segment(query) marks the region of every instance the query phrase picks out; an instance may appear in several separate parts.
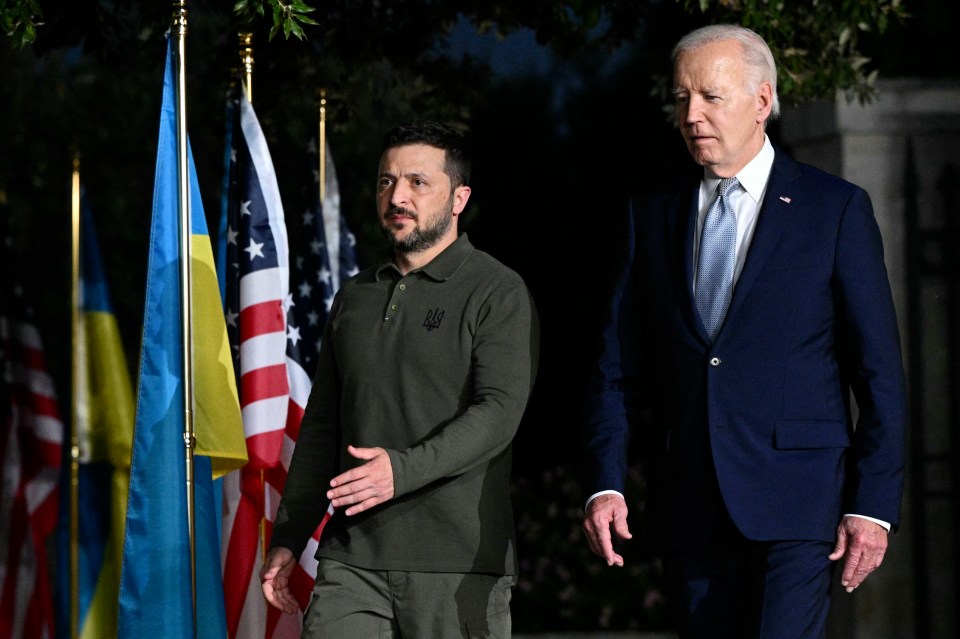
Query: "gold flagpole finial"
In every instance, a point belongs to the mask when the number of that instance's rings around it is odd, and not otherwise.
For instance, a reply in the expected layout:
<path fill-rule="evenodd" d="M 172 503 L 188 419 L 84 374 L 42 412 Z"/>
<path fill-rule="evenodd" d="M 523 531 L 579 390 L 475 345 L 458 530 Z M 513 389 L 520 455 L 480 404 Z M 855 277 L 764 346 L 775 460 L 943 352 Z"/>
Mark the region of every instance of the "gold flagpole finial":
<path fill-rule="evenodd" d="M 253 35 L 251 32 L 241 32 L 238 34 L 239 44 L 239 54 L 243 71 L 243 79 L 244 89 L 248 102 L 252 103 L 252 76 L 254 60 L 252 43 Z"/>
<path fill-rule="evenodd" d="M 186 35 L 187 31 L 187 16 L 188 12 L 186 8 L 186 0 L 173 0 L 173 34 L 178 37 L 182 37 Z"/>

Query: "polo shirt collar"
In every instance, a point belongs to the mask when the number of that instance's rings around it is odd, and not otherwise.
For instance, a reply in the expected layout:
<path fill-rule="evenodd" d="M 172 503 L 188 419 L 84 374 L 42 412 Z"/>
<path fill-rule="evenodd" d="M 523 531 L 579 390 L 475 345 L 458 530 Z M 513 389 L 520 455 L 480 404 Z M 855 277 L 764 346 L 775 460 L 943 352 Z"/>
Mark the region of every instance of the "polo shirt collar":
<path fill-rule="evenodd" d="M 422 272 L 434 280 L 443 281 L 450 279 L 463 264 L 474 249 L 465 232 L 459 234 L 456 240 L 429 263 L 411 272 Z M 375 279 L 379 280 L 384 270 L 389 269 L 398 271 L 391 259 L 378 266 Z"/>

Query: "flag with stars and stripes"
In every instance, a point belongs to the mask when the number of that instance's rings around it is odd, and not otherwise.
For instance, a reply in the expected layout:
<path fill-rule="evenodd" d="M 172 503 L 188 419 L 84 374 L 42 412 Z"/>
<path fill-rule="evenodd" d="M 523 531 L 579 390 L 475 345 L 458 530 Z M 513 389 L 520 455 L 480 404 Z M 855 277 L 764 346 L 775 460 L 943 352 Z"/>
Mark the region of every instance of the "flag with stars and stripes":
<path fill-rule="evenodd" d="M 301 369 L 305 375 L 305 390 L 309 391 L 311 381 L 315 372 L 321 337 L 327 316 L 340 283 L 358 272 L 355 246 L 356 241 L 340 211 L 339 187 L 329 145 L 325 155 L 325 200 L 320 203 L 317 142 L 311 138 L 307 151 L 309 174 L 304 196 L 305 204 L 297 246 L 292 248 L 295 259 L 291 274 L 291 291 L 292 303 L 287 316 L 290 335 L 287 348 L 290 366 Z M 297 395 L 291 391 L 291 419 L 298 423 L 307 397 Z"/>
<path fill-rule="evenodd" d="M 267 613 L 260 589 L 259 574 L 264 549 L 269 540 L 273 512 L 267 502 L 269 477 L 281 463 L 290 391 L 286 362 L 288 291 L 289 280 L 287 234 L 278 185 L 266 140 L 252 106 L 238 84 L 235 100 L 226 212 L 225 312 L 233 353 L 249 459 L 248 465 L 223 479 L 224 503 L 222 564 L 229 638 L 264 639 Z"/>
<path fill-rule="evenodd" d="M 310 140 L 307 151 L 308 169 L 304 197 L 304 212 L 301 217 L 297 245 L 291 249 L 295 257 L 291 275 L 290 291 L 292 302 L 287 315 L 288 325 L 287 361 L 291 388 L 283 459 L 272 486 L 281 492 L 316 369 L 321 337 L 335 294 L 341 283 L 358 272 L 355 238 L 341 213 L 339 187 L 329 144 L 325 154 L 325 195 L 321 203 L 319 184 L 319 161 L 316 140 Z M 315 579 L 317 563 L 314 556 L 325 520 L 314 532 L 290 579 L 292 589 L 302 610 L 306 608 Z M 268 614 L 275 616 L 272 608 Z"/>
<path fill-rule="evenodd" d="M 64 424 L 60 416 L 53 380 L 48 372 L 41 338 L 36 326 L 23 311 L 26 307 L 21 287 L 11 284 L 11 264 L 4 259 L 3 289 L 0 312 L 0 622 L 0 636 L 15 639 L 52 639 L 54 631 L 54 610 L 46 547 L 47 538 L 56 528 L 59 493 L 58 480 L 64 434 Z M 4 258 L 10 245 L 4 237 Z"/>

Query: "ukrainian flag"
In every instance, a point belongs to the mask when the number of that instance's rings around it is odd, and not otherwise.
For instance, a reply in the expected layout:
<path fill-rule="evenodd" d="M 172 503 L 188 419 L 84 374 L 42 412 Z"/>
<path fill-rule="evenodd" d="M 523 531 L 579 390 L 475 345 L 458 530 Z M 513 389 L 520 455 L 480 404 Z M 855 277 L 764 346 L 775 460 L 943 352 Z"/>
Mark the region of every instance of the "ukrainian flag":
<path fill-rule="evenodd" d="M 226 634 L 218 529 L 219 516 L 212 479 L 244 465 L 247 458 L 237 392 L 208 233 L 192 156 L 188 147 L 192 232 L 192 268 L 196 449 L 194 459 L 196 578 L 196 622 L 194 626 L 188 529 L 184 443 L 183 371 L 181 345 L 176 128 L 173 65 L 173 41 L 168 46 L 158 146 L 135 427 L 119 603 L 119 636 L 157 639 L 195 637 L 223 639 Z"/>
<path fill-rule="evenodd" d="M 84 194 L 81 198 L 81 261 L 79 337 L 75 355 L 79 368 L 75 425 L 80 451 L 79 483 L 77 492 L 79 541 L 78 566 L 80 639 L 97 639 L 117 636 L 117 606 L 134 416 L 134 405 L 130 375 L 102 264 L 93 218 Z M 69 528 L 68 521 L 70 490 L 62 490 L 58 562 L 58 613 L 57 636 L 69 636 Z"/>

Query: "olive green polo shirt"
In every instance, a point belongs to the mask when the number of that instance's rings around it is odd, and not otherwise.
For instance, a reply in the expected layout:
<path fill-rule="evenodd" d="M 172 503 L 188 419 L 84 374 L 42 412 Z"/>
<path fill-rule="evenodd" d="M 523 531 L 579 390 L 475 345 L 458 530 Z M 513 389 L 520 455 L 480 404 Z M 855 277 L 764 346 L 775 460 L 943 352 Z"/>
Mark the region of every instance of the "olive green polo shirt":
<path fill-rule="evenodd" d="M 325 496 L 331 478 L 359 463 L 346 453 L 346 445 L 386 448 L 394 474 L 395 498 L 366 512 L 349 517 L 338 512 L 326 526 L 317 555 L 365 568 L 388 570 L 514 574 L 516 567 L 514 525 L 510 496 L 511 446 L 535 380 L 539 343 L 539 328 L 534 303 L 521 277 L 486 253 L 475 249 L 463 234 L 426 266 L 402 275 L 392 261 L 363 271 L 343 284 L 335 299 L 322 342 L 319 366 L 305 413 L 271 542 L 300 553 L 329 504 Z"/>

